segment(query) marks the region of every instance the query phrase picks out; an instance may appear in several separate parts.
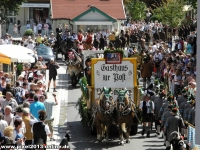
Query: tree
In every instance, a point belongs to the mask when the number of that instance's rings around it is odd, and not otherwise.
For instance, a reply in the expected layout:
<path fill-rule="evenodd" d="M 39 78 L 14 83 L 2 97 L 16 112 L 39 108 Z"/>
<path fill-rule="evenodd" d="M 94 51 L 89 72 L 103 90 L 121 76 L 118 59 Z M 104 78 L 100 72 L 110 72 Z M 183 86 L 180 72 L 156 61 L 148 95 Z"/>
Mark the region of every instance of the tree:
<path fill-rule="evenodd" d="M 142 0 L 146 5 L 148 8 L 154 9 L 161 5 L 162 3 L 168 1 L 166 0 Z"/>
<path fill-rule="evenodd" d="M 26 0 L 0 0 L 0 8 L 3 9 L 2 13 L 0 13 L 0 17 L 2 17 L 2 19 L 6 19 L 6 16 L 10 15 L 8 14 L 7 14 L 9 9 L 10 12 L 14 12 L 16 14 L 18 13 L 20 6 L 22 3 L 28 1 Z"/>
<path fill-rule="evenodd" d="M 197 9 L 197 0 L 183 0 L 189 5 L 190 5 L 195 9 Z"/>
<path fill-rule="evenodd" d="M 132 18 L 132 20 L 143 20 L 145 17 L 145 13 L 146 15 L 145 11 L 146 7 L 145 3 L 140 1 L 141 0 L 131 0 L 127 2 L 126 7 L 128 9 L 129 13 Z"/>
<path fill-rule="evenodd" d="M 171 0 L 173 1 L 164 2 L 161 6 L 156 8 L 153 13 L 154 13 L 154 16 L 159 19 L 163 23 L 168 25 L 172 28 L 176 27 L 181 25 L 181 23 L 184 19 L 185 15 L 185 12 L 183 10 L 185 3 L 183 0 Z"/>

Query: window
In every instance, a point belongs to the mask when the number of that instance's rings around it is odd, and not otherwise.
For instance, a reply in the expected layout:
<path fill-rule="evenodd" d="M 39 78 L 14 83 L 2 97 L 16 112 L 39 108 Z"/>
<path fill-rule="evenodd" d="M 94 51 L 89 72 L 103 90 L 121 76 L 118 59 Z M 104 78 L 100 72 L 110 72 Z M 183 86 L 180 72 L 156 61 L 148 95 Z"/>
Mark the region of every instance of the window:
<path fill-rule="evenodd" d="M 48 47 L 37 47 L 37 49 L 36 50 L 38 55 L 53 55 L 52 49 Z"/>
<path fill-rule="evenodd" d="M 16 22 L 16 13 L 12 12 L 14 11 L 9 11 L 8 9 L 7 13 L 7 17 L 9 21 L 9 23 L 15 24 Z"/>

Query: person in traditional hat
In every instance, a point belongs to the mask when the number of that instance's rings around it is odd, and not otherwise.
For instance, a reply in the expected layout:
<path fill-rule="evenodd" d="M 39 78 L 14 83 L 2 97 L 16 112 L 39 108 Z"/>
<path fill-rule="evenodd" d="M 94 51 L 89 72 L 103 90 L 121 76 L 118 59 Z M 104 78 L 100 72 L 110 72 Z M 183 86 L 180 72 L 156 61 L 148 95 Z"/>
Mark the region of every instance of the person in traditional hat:
<path fill-rule="evenodd" d="M 193 100 L 190 100 L 190 104 L 192 107 L 193 108 L 189 111 L 188 116 L 188 122 L 193 125 L 195 126 L 195 106 L 196 102 L 194 98 Z"/>
<path fill-rule="evenodd" d="M 182 130 L 185 126 L 183 121 L 181 117 L 177 114 L 178 110 L 178 108 L 173 108 L 172 111 L 172 116 L 169 117 L 166 121 L 165 126 L 164 133 L 166 137 L 166 147 L 169 147 L 170 146 L 170 142 L 173 138 L 174 137 L 174 133 L 173 133 L 174 131 L 178 132 L 182 131 Z"/>
<path fill-rule="evenodd" d="M 185 101 L 184 96 L 184 95 L 186 92 L 184 88 L 181 92 L 180 89 L 177 95 L 177 100 L 179 108 L 180 108 L 181 103 L 183 103 Z"/>
<path fill-rule="evenodd" d="M 161 118 L 163 114 L 166 110 L 169 103 L 167 99 L 165 98 L 166 96 L 166 94 L 164 90 L 160 90 L 160 92 L 162 96 L 163 97 L 164 97 L 162 106 L 161 106 L 158 117 L 161 119 Z"/>
<path fill-rule="evenodd" d="M 143 124 L 142 137 L 145 133 L 146 130 L 147 134 L 147 137 L 150 138 L 150 132 L 153 116 L 155 106 L 154 108 L 154 102 L 149 99 L 151 98 L 150 94 L 146 93 L 148 92 L 146 90 L 145 93 L 144 100 L 140 102 L 140 104 L 139 108 L 142 112 Z"/>
<path fill-rule="evenodd" d="M 184 111 L 186 106 L 188 106 L 187 99 L 188 101 L 188 94 L 186 93 L 183 94 L 184 101 L 180 104 L 179 109 L 181 116 L 184 117 Z"/>
<path fill-rule="evenodd" d="M 183 119 L 189 122 L 189 119 L 191 118 L 191 116 L 189 116 L 189 112 L 192 110 L 193 107 L 195 106 L 195 99 L 194 98 L 191 98 L 187 102 L 189 104 L 189 107 L 185 108 L 184 115 Z M 189 118 L 190 117 L 190 118 Z"/>
<path fill-rule="evenodd" d="M 39 119 L 40 121 L 33 124 L 32 129 L 33 136 L 34 142 L 34 144 L 38 144 L 39 141 L 42 140 L 43 144 L 47 144 L 47 136 L 49 136 L 50 138 L 51 133 L 49 129 L 48 125 L 44 124 L 45 119 L 47 118 L 46 113 L 44 110 L 40 110 L 38 114 L 39 114 Z"/>
<path fill-rule="evenodd" d="M 161 123 L 160 122 L 161 118 L 159 116 L 160 110 L 162 106 L 163 102 L 165 98 L 165 93 L 164 92 L 160 92 L 159 95 L 159 97 L 154 100 L 155 108 L 155 112 L 154 110 L 155 114 L 155 126 L 157 135 L 160 135 Z"/>
<path fill-rule="evenodd" d="M 164 130 L 164 128 L 166 121 L 172 114 L 171 111 L 172 113 L 173 106 L 172 105 L 168 105 L 168 110 L 164 112 L 161 118 L 161 129 Z M 166 137 L 163 133 L 164 142 L 164 146 L 166 143 Z"/>

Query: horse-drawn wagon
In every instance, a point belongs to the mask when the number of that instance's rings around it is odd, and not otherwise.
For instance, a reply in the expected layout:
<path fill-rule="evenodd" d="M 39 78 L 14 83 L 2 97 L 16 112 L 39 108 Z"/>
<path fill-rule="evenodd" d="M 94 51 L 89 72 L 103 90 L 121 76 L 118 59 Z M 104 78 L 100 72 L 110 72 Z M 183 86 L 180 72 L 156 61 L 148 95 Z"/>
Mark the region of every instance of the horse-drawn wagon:
<path fill-rule="evenodd" d="M 92 133 L 97 132 L 97 140 L 101 141 L 104 137 L 108 141 L 108 135 L 110 126 L 115 126 L 119 129 L 120 137 L 120 144 L 123 144 L 123 131 L 126 136 L 126 142 L 130 142 L 129 138 L 130 130 L 132 134 L 136 134 L 139 121 L 137 115 L 137 107 L 139 106 L 140 92 L 137 81 L 137 58 L 121 58 L 122 54 L 118 59 L 118 55 L 114 53 L 110 53 L 103 58 L 91 58 L 91 83 L 89 86 L 87 83 L 87 78 L 85 77 L 81 78 L 79 83 L 80 83 L 82 94 L 81 98 L 79 98 L 77 105 L 82 119 L 82 123 L 89 126 Z M 116 57 L 110 57 L 114 55 Z"/>

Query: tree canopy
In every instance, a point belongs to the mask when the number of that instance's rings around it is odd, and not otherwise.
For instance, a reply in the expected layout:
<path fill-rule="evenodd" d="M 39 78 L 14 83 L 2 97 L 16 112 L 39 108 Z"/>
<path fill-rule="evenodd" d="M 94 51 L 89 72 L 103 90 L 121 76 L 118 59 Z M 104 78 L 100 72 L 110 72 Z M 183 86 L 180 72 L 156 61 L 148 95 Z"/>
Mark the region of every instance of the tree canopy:
<path fill-rule="evenodd" d="M 154 13 L 154 17 L 155 17 L 161 21 L 162 21 L 163 24 L 167 24 L 171 27 L 176 27 L 180 25 L 182 24 L 180 23 L 184 20 L 185 12 L 183 10 L 185 3 L 183 0 L 171 0 L 173 1 L 164 2 L 161 6 L 156 8 L 153 13 Z"/>
<path fill-rule="evenodd" d="M 150 8 L 154 9 L 162 4 L 163 4 L 163 2 L 169 1 L 167 0 L 140 0 L 143 1 L 145 3 L 148 8 Z"/>
<path fill-rule="evenodd" d="M 187 3 L 186 4 L 190 5 L 195 9 L 197 9 L 197 0 L 183 0 Z"/>
<path fill-rule="evenodd" d="M 9 9 L 10 12 L 14 12 L 16 14 L 18 13 L 20 6 L 22 3 L 28 1 L 26 0 L 0 0 L 0 8 L 3 9 L 4 15 L 2 12 L 0 15 L 2 18 L 6 19 L 6 17 Z"/>
<path fill-rule="evenodd" d="M 126 8 L 128 9 L 129 13 L 130 17 L 131 15 L 132 20 L 141 20 L 145 18 L 145 13 L 146 15 L 145 11 L 146 7 L 145 3 L 140 1 L 141 0 L 127 0 L 126 3 Z"/>

